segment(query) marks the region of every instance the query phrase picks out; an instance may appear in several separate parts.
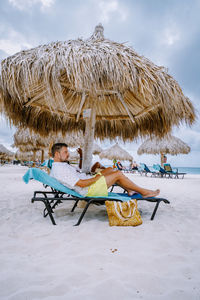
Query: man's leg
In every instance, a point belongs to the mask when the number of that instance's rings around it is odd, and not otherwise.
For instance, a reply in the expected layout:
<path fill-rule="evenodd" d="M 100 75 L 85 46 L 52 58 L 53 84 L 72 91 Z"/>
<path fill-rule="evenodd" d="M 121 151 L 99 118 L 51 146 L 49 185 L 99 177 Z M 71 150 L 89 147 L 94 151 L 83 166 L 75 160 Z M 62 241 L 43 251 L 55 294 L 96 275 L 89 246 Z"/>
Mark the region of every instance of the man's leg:
<path fill-rule="evenodd" d="M 154 191 L 154 190 L 145 189 L 139 186 L 134 183 L 129 179 L 120 171 L 115 171 L 104 175 L 108 188 L 114 184 L 116 183 L 120 185 L 123 188 L 128 191 L 129 195 L 133 194 L 131 193 L 133 192 L 137 192 L 146 197 L 152 197 L 157 196 L 160 192 L 160 190 L 158 189 Z"/>

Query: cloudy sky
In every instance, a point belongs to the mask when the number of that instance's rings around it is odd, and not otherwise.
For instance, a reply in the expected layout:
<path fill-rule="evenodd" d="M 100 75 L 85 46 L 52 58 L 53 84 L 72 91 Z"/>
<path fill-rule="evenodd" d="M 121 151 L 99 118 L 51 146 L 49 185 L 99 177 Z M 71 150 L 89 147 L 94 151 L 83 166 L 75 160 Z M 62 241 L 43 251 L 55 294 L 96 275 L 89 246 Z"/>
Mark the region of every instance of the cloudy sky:
<path fill-rule="evenodd" d="M 173 134 L 181 139 L 191 147 L 191 153 L 187 155 L 168 156 L 168 161 L 175 166 L 195 166 L 200 167 L 200 120 L 199 116 L 200 106 L 200 0 L 86 0 L 0 0 L 0 60 L 19 51 L 57 40 L 75 39 L 79 37 L 87 38 L 92 34 L 95 26 L 100 22 L 104 25 L 104 35 L 109 39 L 120 42 L 127 42 L 127 45 L 131 46 L 140 54 L 145 56 L 157 64 L 167 67 L 170 73 L 179 83 L 185 95 L 191 99 L 197 111 L 198 119 L 190 129 L 183 124 L 180 128 L 174 128 Z M 13 141 L 12 138 L 15 128 L 10 128 L 4 117 L 0 117 L 0 142 L 9 148 Z M 137 157 L 137 149 L 141 143 L 141 139 L 135 143 L 121 145 L 132 153 L 137 162 L 145 162 L 150 165 L 159 160 L 158 156 L 143 155 Z M 109 141 L 102 146 L 110 146 Z"/>

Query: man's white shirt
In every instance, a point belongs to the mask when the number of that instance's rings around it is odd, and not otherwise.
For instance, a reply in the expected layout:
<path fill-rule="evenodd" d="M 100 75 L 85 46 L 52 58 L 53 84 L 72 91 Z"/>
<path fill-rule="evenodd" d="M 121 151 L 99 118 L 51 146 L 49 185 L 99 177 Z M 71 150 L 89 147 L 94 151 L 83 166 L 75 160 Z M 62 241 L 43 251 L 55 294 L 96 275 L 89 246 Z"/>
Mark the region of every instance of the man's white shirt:
<path fill-rule="evenodd" d="M 55 178 L 64 185 L 71 189 L 72 189 L 84 196 L 87 194 L 88 190 L 89 187 L 82 188 L 76 185 L 77 182 L 81 179 L 88 179 L 92 177 L 93 176 L 87 175 L 84 173 L 80 173 L 79 169 L 64 162 L 53 162 L 51 170 L 50 175 L 51 176 Z"/>

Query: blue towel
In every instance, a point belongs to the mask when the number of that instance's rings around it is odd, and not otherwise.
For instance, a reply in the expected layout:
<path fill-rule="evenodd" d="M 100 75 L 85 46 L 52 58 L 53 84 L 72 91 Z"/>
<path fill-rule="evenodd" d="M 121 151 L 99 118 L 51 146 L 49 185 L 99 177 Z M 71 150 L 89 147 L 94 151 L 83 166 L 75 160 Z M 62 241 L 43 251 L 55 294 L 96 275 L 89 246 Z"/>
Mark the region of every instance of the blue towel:
<path fill-rule="evenodd" d="M 50 170 L 52 167 L 52 163 L 55 161 L 52 159 L 48 159 L 44 161 L 41 165 L 41 166 L 45 166 L 49 168 Z"/>
<path fill-rule="evenodd" d="M 25 174 L 23 177 L 24 182 L 28 184 L 29 180 L 34 179 L 42 183 L 51 187 L 64 193 L 69 194 L 76 197 L 82 198 L 84 197 L 77 192 L 67 187 L 54 178 L 49 175 L 43 171 L 37 168 L 29 168 L 29 169 Z M 109 198 L 116 199 L 116 200 L 119 199 L 123 201 L 127 201 L 131 199 L 131 197 L 128 196 L 128 194 L 120 193 L 115 193 L 109 192 L 108 195 L 108 197 L 100 197 L 109 200 Z M 132 198 L 140 198 L 142 198 L 143 197 L 139 194 L 135 195 L 134 194 Z"/>

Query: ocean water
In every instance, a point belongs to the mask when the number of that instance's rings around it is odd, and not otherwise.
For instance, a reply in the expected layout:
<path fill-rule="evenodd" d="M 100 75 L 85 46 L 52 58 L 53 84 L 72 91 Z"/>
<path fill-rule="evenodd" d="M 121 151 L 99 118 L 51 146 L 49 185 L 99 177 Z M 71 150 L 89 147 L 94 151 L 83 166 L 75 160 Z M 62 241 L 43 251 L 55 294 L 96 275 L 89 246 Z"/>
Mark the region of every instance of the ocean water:
<path fill-rule="evenodd" d="M 175 170 L 178 169 L 178 172 L 182 173 L 181 172 L 189 174 L 200 174 L 200 168 L 198 167 L 172 167 L 173 171 L 177 171 Z M 151 170 L 153 170 L 153 166 L 150 166 Z"/>
<path fill-rule="evenodd" d="M 190 174 L 200 174 L 200 168 L 198 167 L 177 167 L 179 173 L 180 172 L 184 172 Z M 177 168 L 172 168 L 175 169 Z"/>
<path fill-rule="evenodd" d="M 189 174 L 199 174 L 200 176 L 200 167 L 173 167 L 173 169 L 175 172 L 177 168 L 179 173 L 180 172 L 181 172 Z M 112 165 L 104 165 L 107 167 L 112 167 Z M 151 170 L 153 170 L 153 166 L 149 166 Z M 125 167 L 127 166 L 125 165 L 124 165 Z"/>

